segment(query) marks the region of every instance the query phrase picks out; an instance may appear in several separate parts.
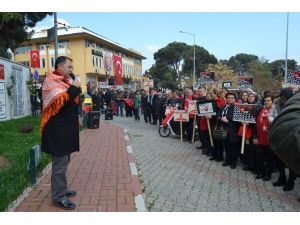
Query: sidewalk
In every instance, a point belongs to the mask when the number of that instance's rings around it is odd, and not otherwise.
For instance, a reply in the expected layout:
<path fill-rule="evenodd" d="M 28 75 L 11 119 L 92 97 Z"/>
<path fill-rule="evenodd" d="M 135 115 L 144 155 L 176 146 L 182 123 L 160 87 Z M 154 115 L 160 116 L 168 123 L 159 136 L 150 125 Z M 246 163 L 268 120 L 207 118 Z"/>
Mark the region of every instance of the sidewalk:
<path fill-rule="evenodd" d="M 92 212 L 99 211 L 112 212 L 121 211 L 132 212 L 137 211 L 135 201 L 135 196 L 141 193 L 140 183 L 137 176 L 132 176 L 130 166 L 133 156 L 127 153 L 127 149 L 124 130 L 116 126 L 110 124 L 105 121 L 101 120 L 99 129 L 87 129 L 81 132 L 80 137 L 80 152 L 73 153 L 68 169 L 68 185 L 70 190 L 77 190 L 77 195 L 70 199 L 77 205 L 76 209 L 71 211 L 87 211 Z M 27 198 L 23 200 L 16 210 L 20 212 L 29 211 L 33 212 L 67 211 L 56 207 L 52 204 L 50 187 L 51 171 L 49 171 L 47 175 L 42 179 L 40 183 L 32 190 Z"/>

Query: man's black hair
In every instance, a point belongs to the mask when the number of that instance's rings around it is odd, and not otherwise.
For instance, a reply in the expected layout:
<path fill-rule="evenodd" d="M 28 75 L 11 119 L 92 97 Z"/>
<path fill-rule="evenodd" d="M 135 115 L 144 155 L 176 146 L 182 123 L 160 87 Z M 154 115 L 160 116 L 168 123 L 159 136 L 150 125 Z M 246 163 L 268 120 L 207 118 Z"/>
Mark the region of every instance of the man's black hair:
<path fill-rule="evenodd" d="M 57 58 L 55 62 L 55 70 L 59 69 L 58 68 L 58 65 L 61 64 L 63 64 L 68 60 L 72 62 L 73 60 L 70 58 L 66 56 L 61 56 L 57 57 Z"/>
<path fill-rule="evenodd" d="M 286 97 L 288 99 L 293 96 L 293 91 L 289 88 L 284 88 L 282 89 L 281 90 L 279 96 L 280 97 Z"/>

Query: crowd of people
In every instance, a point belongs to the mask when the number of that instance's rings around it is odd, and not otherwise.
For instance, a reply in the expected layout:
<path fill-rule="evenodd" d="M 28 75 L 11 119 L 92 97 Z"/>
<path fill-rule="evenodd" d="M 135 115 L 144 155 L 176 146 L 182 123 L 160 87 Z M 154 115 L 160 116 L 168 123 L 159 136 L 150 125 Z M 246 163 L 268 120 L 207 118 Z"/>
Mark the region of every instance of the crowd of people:
<path fill-rule="evenodd" d="M 238 164 L 241 165 L 243 170 L 253 173 L 255 179 L 261 179 L 266 182 L 271 180 L 271 176 L 278 172 L 278 177 L 272 186 L 283 186 L 283 191 L 291 191 L 294 187 L 294 182 L 296 178 L 295 172 L 289 168 L 286 175 L 286 170 L 287 166 L 276 156 L 272 150 L 269 143 L 269 130 L 273 120 L 281 110 L 289 98 L 292 97 L 297 90 L 290 88 L 283 88 L 277 92 L 265 91 L 259 94 L 249 88 L 240 92 L 221 89 L 213 89 L 208 91 L 202 87 L 194 90 L 189 88 L 172 91 L 163 92 L 154 88 L 150 89 L 149 91 L 141 90 L 134 91 L 126 89 L 124 91 L 118 90 L 108 90 L 102 91 L 98 89 L 93 90 L 90 94 L 93 100 L 93 104 L 96 110 L 101 108 L 105 105 L 112 108 L 113 113 L 117 116 L 123 116 L 123 110 L 125 107 L 126 117 L 131 117 L 134 115 L 134 120 L 140 120 L 140 115 L 143 115 L 144 122 L 154 125 L 160 125 L 166 116 L 166 108 L 169 106 L 187 110 L 190 100 L 207 101 L 213 102 L 215 106 L 216 115 L 200 116 L 196 116 L 200 144 L 197 148 L 212 161 L 221 162 L 224 167 L 228 166 L 232 169 L 236 168 Z M 236 103 L 245 104 L 255 104 L 254 114 L 256 123 L 245 123 L 246 127 L 247 135 L 243 154 L 241 154 L 241 145 L 242 139 L 241 134 L 242 122 L 233 121 L 234 106 Z M 212 135 L 213 143 L 213 147 L 210 141 L 207 120 L 209 120 L 210 127 L 214 127 L 218 123 L 222 125 L 227 131 L 227 135 L 224 140 L 216 139 Z M 193 137 L 194 115 L 189 115 L 189 122 L 184 123 L 184 140 L 192 143 Z"/>

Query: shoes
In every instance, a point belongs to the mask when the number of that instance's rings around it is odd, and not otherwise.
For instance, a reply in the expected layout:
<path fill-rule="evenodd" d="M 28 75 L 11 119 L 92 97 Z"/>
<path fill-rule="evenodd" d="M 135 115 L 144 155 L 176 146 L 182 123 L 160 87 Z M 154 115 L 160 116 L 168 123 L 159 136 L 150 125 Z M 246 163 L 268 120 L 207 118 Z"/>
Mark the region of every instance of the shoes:
<path fill-rule="evenodd" d="M 195 148 L 198 149 L 200 150 L 201 148 L 201 146 Z"/>
<path fill-rule="evenodd" d="M 207 149 L 203 149 L 202 152 L 202 154 L 206 155 L 207 153 L 208 155 L 208 150 Z"/>
<path fill-rule="evenodd" d="M 267 176 L 269 175 L 263 177 L 263 181 L 267 181 L 271 180 L 271 176 Z"/>
<path fill-rule="evenodd" d="M 223 158 L 215 158 L 216 163 L 217 162 L 220 162 L 224 160 Z"/>
<path fill-rule="evenodd" d="M 283 191 L 290 191 L 294 189 L 294 181 L 289 181 L 289 179 L 285 185 L 284 184 Z"/>
<path fill-rule="evenodd" d="M 216 160 L 216 158 L 214 157 L 209 158 L 210 161 Z"/>
<path fill-rule="evenodd" d="M 235 169 L 236 168 L 236 164 L 232 164 L 230 167 L 232 168 L 230 169 Z"/>
<path fill-rule="evenodd" d="M 244 171 L 249 171 L 250 170 L 248 166 L 246 166 L 241 169 Z"/>
<path fill-rule="evenodd" d="M 226 162 L 223 162 L 222 166 L 225 166 L 223 167 L 228 166 L 231 165 L 229 164 L 231 163 L 224 161 Z"/>
<path fill-rule="evenodd" d="M 263 175 L 262 174 L 258 174 L 255 178 L 256 179 L 262 179 L 263 177 Z"/>
<path fill-rule="evenodd" d="M 76 206 L 74 203 L 67 199 L 62 199 L 64 200 L 57 201 L 53 201 L 54 205 L 63 209 L 68 210 L 73 210 L 77 207 Z"/>
<path fill-rule="evenodd" d="M 68 192 L 67 190 L 66 196 L 68 197 L 72 197 L 76 196 L 76 191 L 73 191 L 69 190 Z"/>
<path fill-rule="evenodd" d="M 207 154 L 207 156 L 213 156 L 213 152 L 211 151 L 210 150 Z"/>
<path fill-rule="evenodd" d="M 282 179 L 280 178 L 275 182 L 274 181 L 273 186 L 284 186 L 286 182 L 286 179 Z"/>

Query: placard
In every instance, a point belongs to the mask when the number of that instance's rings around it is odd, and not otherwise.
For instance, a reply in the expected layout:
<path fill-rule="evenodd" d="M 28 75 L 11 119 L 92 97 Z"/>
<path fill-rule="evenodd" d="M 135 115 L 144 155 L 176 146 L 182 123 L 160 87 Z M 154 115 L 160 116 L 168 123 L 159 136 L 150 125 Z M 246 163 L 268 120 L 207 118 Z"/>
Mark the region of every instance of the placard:
<path fill-rule="evenodd" d="M 255 104 L 236 104 L 234 107 L 233 117 L 233 121 L 249 123 L 256 123 L 256 111 L 257 105 Z"/>
<path fill-rule="evenodd" d="M 199 103 L 198 106 L 198 115 L 201 116 L 212 115 L 216 115 L 216 113 L 214 109 L 213 102 L 207 102 L 203 103 Z"/>
<path fill-rule="evenodd" d="M 197 106 L 197 100 L 189 100 L 188 105 L 188 113 L 191 114 L 196 114 L 198 113 Z"/>
<path fill-rule="evenodd" d="M 188 112 L 187 112 L 184 110 L 175 110 L 174 117 L 174 121 L 181 122 L 189 122 L 189 116 Z"/>

